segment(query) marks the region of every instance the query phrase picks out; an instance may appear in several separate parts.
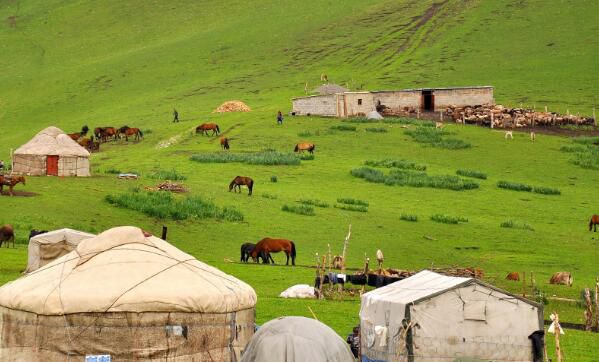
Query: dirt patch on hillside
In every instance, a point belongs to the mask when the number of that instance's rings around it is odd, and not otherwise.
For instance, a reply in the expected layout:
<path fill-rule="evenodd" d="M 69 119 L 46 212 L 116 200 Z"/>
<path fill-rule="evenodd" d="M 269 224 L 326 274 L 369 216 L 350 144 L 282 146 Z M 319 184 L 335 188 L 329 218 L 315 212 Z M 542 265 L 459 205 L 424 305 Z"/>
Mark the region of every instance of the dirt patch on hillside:
<path fill-rule="evenodd" d="M 10 28 L 16 28 L 17 22 L 17 16 L 10 16 L 6 18 L 7 22 L 7 23 Z"/>
<path fill-rule="evenodd" d="M 14 190 L 13 193 L 15 197 L 30 197 L 39 196 L 39 194 L 37 193 L 24 191 L 20 191 Z M 1 196 L 6 196 L 11 197 L 11 196 L 8 190 L 5 190 L 0 193 Z"/>

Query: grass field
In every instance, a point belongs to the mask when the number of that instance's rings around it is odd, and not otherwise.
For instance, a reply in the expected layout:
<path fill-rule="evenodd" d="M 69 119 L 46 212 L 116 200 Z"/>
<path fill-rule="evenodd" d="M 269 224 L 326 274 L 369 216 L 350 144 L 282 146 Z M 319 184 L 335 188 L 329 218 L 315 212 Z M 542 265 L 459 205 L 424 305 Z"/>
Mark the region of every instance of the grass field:
<path fill-rule="evenodd" d="M 288 111 L 291 97 L 303 94 L 305 82 L 316 88 L 320 74 L 354 89 L 371 89 L 490 84 L 496 86 L 496 101 L 589 114 L 597 102 L 599 32 L 593 14 L 599 12 L 599 2 L 569 1 L 566 6 L 540 1 L 437 1 L 346 1 L 342 2 L 300 1 L 214 2 L 102 2 L 101 7 L 89 1 L 68 3 L 53 1 L 0 2 L 0 125 L 0 158 L 7 159 L 10 152 L 49 124 L 74 133 L 85 123 L 91 127 L 124 124 L 150 131 L 142 142 L 113 142 L 92 156 L 92 177 L 83 179 L 33 177 L 16 189 L 38 193 L 35 197 L 1 197 L 0 222 L 15 225 L 20 243 L 17 249 L 0 249 L 0 285 L 17 277 L 26 264 L 26 237 L 30 228 L 47 229 L 69 227 L 97 233 L 115 225 L 136 225 L 158 234 L 162 225 L 169 225 L 169 239 L 175 246 L 251 284 L 258 293 L 257 319 L 259 324 L 281 315 L 311 315 L 307 307 L 343 336 L 358 322 L 359 300 L 305 301 L 278 299 L 279 292 L 294 284 L 313 282 L 315 253 L 323 254 L 329 245 L 339 254 L 349 223 L 353 228 L 347 259 L 351 267 L 361 268 L 365 252 L 371 259 L 378 248 L 384 250 L 386 266 L 415 270 L 432 266 L 475 266 L 484 269 L 486 281 L 520 294 L 523 284 L 503 280 L 508 271 L 532 272 L 545 295 L 579 299 L 581 288 L 593 286 L 598 273 L 599 234 L 588 232 L 588 219 L 597 209 L 599 171 L 571 163 L 572 153 L 559 150 L 576 144 L 564 137 L 538 135 L 535 144 L 519 132 L 508 142 L 500 132 L 482 128 L 447 125 L 448 138 L 462 140 L 470 148 L 446 149 L 419 142 L 398 124 L 353 124 L 353 132 L 341 120 L 285 117 L 284 126 L 276 126 L 276 110 Z M 179 220 L 159 219 L 131 209 L 115 207 L 105 200 L 162 181 L 154 176 L 161 171 L 183 176 L 190 195 L 174 195 L 178 201 L 194 195 L 213 202 L 220 211 L 231 206 L 243 214 L 243 222 L 217 218 Z M 369 160 L 403 160 L 426 166 L 427 176 L 455 176 L 480 185 L 477 189 L 452 190 L 371 183 L 349 174 Z M 290 165 L 196 162 L 191 155 L 221 153 L 217 138 L 194 135 L 193 128 L 206 120 L 216 122 L 231 141 L 231 152 L 244 154 L 272 150 L 288 154 L 299 140 L 317 144 L 315 158 Z M 296 267 L 239 264 L 239 244 L 268 236 L 295 240 L 299 253 Z M 562 341 L 569 361 L 592 361 L 599 336 L 569 330 Z M 556 309 L 564 321 L 581 323 L 583 310 L 574 303 L 549 301 L 545 315 Z M 212 109 L 230 98 L 243 100 L 254 110 L 248 114 L 211 114 Z M 254 178 L 254 195 L 228 193 L 228 184 L 237 174 Z M 559 196 L 496 187 L 500 180 L 560 190 Z M 331 208 L 313 207 L 314 216 L 282 211 L 283 205 L 298 206 L 301 199 L 331 204 Z M 367 212 L 355 212 L 333 207 L 339 198 L 368 201 Z M 548 285 L 551 273 L 564 270 L 574 273 L 574 287 Z M 436 214 L 467 218 L 467 223 L 450 224 L 431 221 Z M 109 170 L 136 171 L 143 176 L 137 180 L 120 180 Z M 456 170 L 476 170 L 487 179 L 456 176 Z M 534 226 L 534 230 L 499 226 L 509 220 Z M 173 107 L 180 112 L 181 123 L 171 124 Z M 416 216 L 417 222 L 400 221 L 401 214 Z M 369 132 L 366 128 L 383 127 L 388 132 Z M 562 19 L 548 27 L 547 18 Z M 377 167 L 387 175 L 393 168 Z M 274 255 L 281 264 L 285 257 Z"/>

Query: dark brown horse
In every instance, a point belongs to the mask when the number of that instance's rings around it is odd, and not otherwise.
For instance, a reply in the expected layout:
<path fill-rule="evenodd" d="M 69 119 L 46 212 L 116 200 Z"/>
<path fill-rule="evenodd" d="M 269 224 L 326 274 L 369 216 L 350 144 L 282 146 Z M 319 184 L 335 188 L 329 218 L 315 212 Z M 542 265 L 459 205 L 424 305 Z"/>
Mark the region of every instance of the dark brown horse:
<path fill-rule="evenodd" d="M 597 225 L 599 225 L 599 215 L 593 215 L 590 220 L 589 226 L 589 230 L 590 232 L 593 228 L 595 233 L 597 230 Z"/>
<path fill-rule="evenodd" d="M 243 262 L 248 262 L 250 257 L 251 257 L 251 253 L 254 249 L 256 245 L 257 244 L 249 243 L 245 243 L 241 245 L 241 256 L 240 261 Z M 254 259 L 255 262 L 259 262 L 261 257 L 264 264 L 268 264 L 268 258 L 272 259 L 273 258 L 269 255 L 263 252 L 257 255 L 256 259 Z"/>
<path fill-rule="evenodd" d="M 131 128 L 127 126 L 122 126 L 118 131 L 119 138 L 123 134 L 128 142 L 128 136 L 134 136 L 134 140 L 138 140 L 143 139 L 143 132 L 138 128 Z"/>
<path fill-rule="evenodd" d="M 104 141 L 102 142 L 106 142 L 110 139 L 116 139 L 118 135 L 118 130 L 114 127 L 98 127 L 94 129 L 94 135 L 95 135 L 97 139 Z"/>
<path fill-rule="evenodd" d="M 12 226 L 12 225 L 7 224 L 0 227 L 0 248 L 5 240 L 7 242 L 7 246 L 9 246 L 9 242 L 12 241 L 13 247 L 14 248 L 15 237 L 14 236 L 14 230 Z"/>
<path fill-rule="evenodd" d="M 204 123 L 196 127 L 196 134 L 199 133 L 203 133 L 204 135 L 208 135 L 208 131 L 212 130 L 212 136 L 220 134 L 220 130 L 218 125 L 214 123 Z"/>
<path fill-rule="evenodd" d="M 220 140 L 220 144 L 223 150 L 230 150 L 229 139 L 225 137 L 221 137 Z"/>
<path fill-rule="evenodd" d="M 257 261 L 257 256 L 261 253 L 265 253 L 272 262 L 273 264 L 275 263 L 270 254 L 280 252 L 282 251 L 286 253 L 287 259 L 286 265 L 289 265 L 289 258 L 291 257 L 292 261 L 292 265 L 295 265 L 296 252 L 296 248 L 294 242 L 286 239 L 280 239 L 264 238 L 258 242 L 253 250 L 249 255 Z"/>
<path fill-rule="evenodd" d="M 294 152 L 300 152 L 307 151 L 312 154 L 313 154 L 315 149 L 315 145 L 311 143 L 299 143 L 295 145 Z"/>
<path fill-rule="evenodd" d="M 80 138 L 84 137 L 88 133 L 89 129 L 87 125 L 83 126 L 80 132 L 75 133 L 67 134 L 70 138 L 77 142 Z"/>
<path fill-rule="evenodd" d="M 89 137 L 91 138 L 85 137 L 82 138 L 77 141 L 78 144 L 83 147 L 90 152 L 98 152 L 100 149 L 100 143 L 93 140 L 93 136 Z"/>
<path fill-rule="evenodd" d="M 243 185 L 247 186 L 249 191 L 248 196 L 252 195 L 253 186 L 254 182 L 252 178 L 243 176 L 236 176 L 231 182 L 229 186 L 229 192 L 236 189 L 237 188 L 240 193 L 241 191 L 241 186 Z"/>
<path fill-rule="evenodd" d="M 16 184 L 21 183 L 25 186 L 26 182 L 25 177 L 21 176 L 8 176 L 0 175 L 0 194 L 2 193 L 4 185 L 5 186 L 9 186 L 9 192 L 11 196 L 14 196 L 13 189 Z"/>

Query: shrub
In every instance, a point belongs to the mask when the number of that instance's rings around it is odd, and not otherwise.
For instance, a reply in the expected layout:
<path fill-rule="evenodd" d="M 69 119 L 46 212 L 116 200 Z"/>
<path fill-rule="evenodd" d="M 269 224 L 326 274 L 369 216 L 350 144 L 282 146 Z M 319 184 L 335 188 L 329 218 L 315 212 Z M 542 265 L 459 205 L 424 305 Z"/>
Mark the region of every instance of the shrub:
<path fill-rule="evenodd" d="M 375 127 L 373 128 L 365 128 L 365 131 L 369 132 L 380 133 L 385 133 L 389 131 L 385 128 L 381 127 Z"/>
<path fill-rule="evenodd" d="M 569 145 L 565 145 L 560 148 L 560 151 L 568 153 L 585 152 L 587 147 L 575 145 L 573 146 Z"/>
<path fill-rule="evenodd" d="M 599 136 L 590 137 L 586 136 L 582 136 L 580 137 L 575 137 L 571 140 L 575 143 L 586 145 L 599 145 Z"/>
<path fill-rule="evenodd" d="M 271 199 L 277 199 L 278 197 L 278 196 L 271 194 L 267 193 L 263 193 L 260 195 L 264 198 Z"/>
<path fill-rule="evenodd" d="M 251 153 L 230 153 L 226 152 L 194 154 L 189 158 L 193 161 L 204 163 L 226 163 L 237 162 L 258 165 L 300 165 L 300 158 L 294 154 L 290 153 L 282 153 L 270 150 Z"/>
<path fill-rule="evenodd" d="M 360 212 L 368 212 L 368 207 L 360 205 L 337 204 L 336 204 L 335 203 L 335 208 L 341 209 L 349 211 Z"/>
<path fill-rule="evenodd" d="M 407 130 L 406 134 L 413 138 L 416 142 L 430 145 L 433 147 L 449 149 L 463 149 L 471 147 L 470 144 L 461 140 L 452 138 L 443 138 L 450 133 L 442 129 L 438 129 L 430 127 L 424 127 L 420 126 L 413 130 Z"/>
<path fill-rule="evenodd" d="M 533 190 L 534 193 L 536 193 L 548 195 L 560 195 L 561 193 L 561 191 L 560 190 L 556 188 L 542 187 L 534 187 Z"/>
<path fill-rule="evenodd" d="M 402 169 L 409 169 L 421 171 L 426 171 L 427 166 L 423 164 L 418 164 L 414 162 L 406 160 L 401 160 L 386 159 L 378 161 L 370 160 L 365 161 L 365 165 L 375 167 L 399 168 Z"/>
<path fill-rule="evenodd" d="M 166 180 L 174 181 L 179 180 L 187 180 L 186 176 L 180 174 L 174 169 L 170 170 L 161 170 L 153 173 L 148 176 L 153 179 Z"/>
<path fill-rule="evenodd" d="M 510 220 L 506 220 L 500 224 L 500 227 L 505 228 L 523 229 L 526 230 L 534 231 L 534 228 L 530 225 L 526 223 L 521 223 L 516 221 Z"/>
<path fill-rule="evenodd" d="M 338 124 L 340 125 L 335 125 L 330 127 L 331 130 L 344 131 L 356 131 L 356 126 L 345 124 Z"/>
<path fill-rule="evenodd" d="M 590 145 L 592 146 L 588 146 L 583 150 L 575 153 L 574 158 L 569 161 L 576 165 L 586 169 L 599 169 L 599 147 L 594 146 Z"/>
<path fill-rule="evenodd" d="M 118 169 L 110 168 L 105 170 L 104 169 L 104 173 L 109 174 L 119 174 L 123 173 Z"/>
<path fill-rule="evenodd" d="M 406 186 L 417 187 L 425 187 L 454 190 L 455 191 L 475 189 L 479 187 L 478 183 L 462 179 L 456 176 L 446 175 L 428 175 L 424 172 L 418 172 L 402 170 L 392 170 L 388 176 L 381 171 L 366 167 L 362 167 L 357 169 L 352 170 L 351 174 L 356 177 L 362 178 L 369 182 L 380 183 L 384 183 L 388 185 Z"/>
<path fill-rule="evenodd" d="M 487 179 L 487 175 L 481 171 L 460 169 L 456 171 L 456 174 L 461 176 L 474 178 L 483 179 Z"/>
<path fill-rule="evenodd" d="M 460 222 L 468 222 L 468 219 L 464 217 L 458 216 L 452 216 L 441 214 L 435 214 L 430 217 L 431 220 L 440 223 L 453 224 L 457 224 Z"/>
<path fill-rule="evenodd" d="M 529 185 L 519 183 L 504 181 L 499 181 L 497 184 L 498 187 L 501 188 L 517 191 L 531 192 L 533 189 L 533 187 Z"/>
<path fill-rule="evenodd" d="M 350 205 L 358 205 L 368 207 L 369 205 L 370 204 L 366 201 L 361 200 L 357 199 L 349 198 L 338 198 L 337 201 L 338 203 Z"/>
<path fill-rule="evenodd" d="M 141 212 L 147 215 L 161 219 L 183 220 L 192 218 L 203 219 L 213 218 L 214 219 L 230 221 L 243 221 L 243 214 L 235 208 L 230 207 L 220 208 L 210 201 L 201 198 L 196 196 L 182 199 L 177 199 L 171 193 L 153 192 L 143 192 L 138 189 L 134 189 L 130 192 L 117 195 L 108 195 L 105 197 L 106 201 L 115 206 L 129 209 Z"/>
<path fill-rule="evenodd" d="M 315 159 L 315 155 L 310 153 L 300 153 L 299 158 L 302 160 L 313 160 Z"/>
<path fill-rule="evenodd" d="M 368 167 L 361 167 L 356 169 L 351 170 L 350 174 L 355 177 L 362 178 L 369 182 L 378 183 L 384 183 L 386 178 L 386 177 L 382 171 L 373 169 Z"/>
<path fill-rule="evenodd" d="M 289 205 L 285 204 L 282 208 L 283 211 L 294 213 L 302 215 L 313 216 L 315 215 L 314 209 L 312 206 L 306 205 Z"/>
<path fill-rule="evenodd" d="M 301 199 L 297 202 L 306 205 L 314 206 L 324 208 L 328 208 L 329 206 L 329 204 L 323 201 L 315 199 Z"/>
<path fill-rule="evenodd" d="M 278 177 L 276 175 L 272 175 L 270 178 L 270 181 L 273 183 L 277 183 L 278 181 Z"/>
<path fill-rule="evenodd" d="M 416 222 L 418 221 L 418 217 L 417 215 L 409 214 L 401 214 L 400 216 L 400 220 L 402 220 L 412 222 Z"/>

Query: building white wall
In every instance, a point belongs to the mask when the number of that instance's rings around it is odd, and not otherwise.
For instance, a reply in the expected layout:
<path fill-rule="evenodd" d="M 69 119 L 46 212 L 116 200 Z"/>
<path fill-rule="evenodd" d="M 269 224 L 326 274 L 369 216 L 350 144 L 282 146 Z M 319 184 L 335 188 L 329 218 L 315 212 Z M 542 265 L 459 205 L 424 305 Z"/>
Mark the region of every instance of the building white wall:
<path fill-rule="evenodd" d="M 333 116 L 337 116 L 337 110 L 336 95 L 323 95 L 319 96 L 305 97 L 293 99 L 293 111 L 298 115 L 308 115 Z"/>
<path fill-rule="evenodd" d="M 455 89 L 448 89 L 434 90 L 435 111 L 444 110 L 451 105 L 461 106 L 459 107 L 489 104 L 494 104 L 493 92 L 493 88 L 459 88 Z"/>

